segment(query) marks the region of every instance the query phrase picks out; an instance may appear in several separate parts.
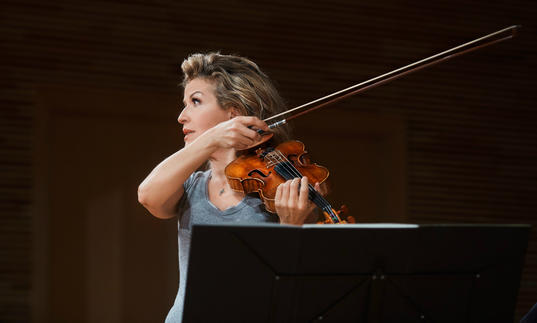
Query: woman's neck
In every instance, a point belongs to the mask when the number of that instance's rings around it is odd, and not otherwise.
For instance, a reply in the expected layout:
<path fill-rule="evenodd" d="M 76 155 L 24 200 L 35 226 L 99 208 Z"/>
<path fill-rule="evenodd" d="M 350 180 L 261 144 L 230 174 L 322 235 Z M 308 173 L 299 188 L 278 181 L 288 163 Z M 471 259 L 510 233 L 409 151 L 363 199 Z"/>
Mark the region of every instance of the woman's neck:
<path fill-rule="evenodd" d="M 212 155 L 209 160 L 210 164 L 211 174 L 208 187 L 209 191 L 209 198 L 214 205 L 219 209 L 224 210 L 240 202 L 244 195 L 243 193 L 233 191 L 229 185 L 229 183 L 225 174 L 225 167 L 236 158 L 236 154 L 235 150 L 227 150 L 225 151 L 220 151 Z"/>
<path fill-rule="evenodd" d="M 225 167 L 236 158 L 236 153 L 234 149 L 228 149 L 230 150 L 225 150 L 214 153 L 209 160 L 211 172 L 211 176 L 216 179 L 225 179 Z"/>

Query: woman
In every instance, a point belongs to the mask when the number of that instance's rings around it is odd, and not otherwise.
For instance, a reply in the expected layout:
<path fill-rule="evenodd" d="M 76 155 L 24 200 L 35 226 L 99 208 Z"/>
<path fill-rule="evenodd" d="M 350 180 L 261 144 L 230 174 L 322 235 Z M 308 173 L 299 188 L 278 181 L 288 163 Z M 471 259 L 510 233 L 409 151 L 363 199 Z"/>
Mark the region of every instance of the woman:
<path fill-rule="evenodd" d="M 177 119 L 183 128 L 185 147 L 174 153 L 158 165 L 139 186 L 138 195 L 140 202 L 156 217 L 165 219 L 178 216 L 180 286 L 175 302 L 167 317 L 165 322 L 180 322 L 182 315 L 183 298 L 185 291 L 186 273 L 192 224 L 203 223 L 252 223 L 275 222 L 302 225 L 314 209 L 308 199 L 307 178 L 290 180 L 278 187 L 275 198 L 277 216 L 267 212 L 259 198 L 234 191 L 230 188 L 224 172 L 225 168 L 241 151 L 268 140 L 274 145 L 288 139 L 288 128 L 282 128 L 271 131 L 262 119 L 284 110 L 283 101 L 267 76 L 250 60 L 236 56 L 211 53 L 192 55 L 183 62 L 181 67 L 184 74 L 184 107 Z M 208 171 L 195 171 L 208 162 Z M 270 134 L 262 137 L 255 129 L 266 131 Z"/>

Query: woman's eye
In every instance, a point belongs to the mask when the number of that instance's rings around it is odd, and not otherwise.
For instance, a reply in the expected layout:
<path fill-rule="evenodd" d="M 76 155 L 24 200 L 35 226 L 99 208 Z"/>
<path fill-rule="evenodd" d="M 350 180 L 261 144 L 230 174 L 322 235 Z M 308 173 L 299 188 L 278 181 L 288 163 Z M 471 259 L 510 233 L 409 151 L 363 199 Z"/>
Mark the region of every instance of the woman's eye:
<path fill-rule="evenodd" d="M 202 102 L 198 99 L 196 98 L 193 98 L 192 101 L 194 104 L 198 104 Z"/>

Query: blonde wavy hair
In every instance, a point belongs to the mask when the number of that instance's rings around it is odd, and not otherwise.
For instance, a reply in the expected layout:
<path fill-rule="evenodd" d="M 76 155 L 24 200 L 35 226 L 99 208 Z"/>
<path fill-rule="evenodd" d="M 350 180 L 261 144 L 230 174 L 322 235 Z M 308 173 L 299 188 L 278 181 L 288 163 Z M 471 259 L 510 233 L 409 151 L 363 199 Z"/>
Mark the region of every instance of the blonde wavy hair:
<path fill-rule="evenodd" d="M 211 81 L 215 86 L 215 96 L 220 106 L 226 110 L 233 107 L 239 110 L 242 115 L 249 116 L 255 116 L 262 120 L 285 110 L 284 101 L 267 75 L 261 71 L 253 61 L 243 57 L 232 55 L 223 55 L 217 52 L 213 52 L 205 54 L 197 53 L 191 55 L 182 62 L 181 66 L 184 76 L 182 84 L 183 88 L 193 79 L 202 78 Z M 275 145 L 290 139 L 290 128 L 286 125 L 273 129 L 274 135 L 270 141 Z"/>

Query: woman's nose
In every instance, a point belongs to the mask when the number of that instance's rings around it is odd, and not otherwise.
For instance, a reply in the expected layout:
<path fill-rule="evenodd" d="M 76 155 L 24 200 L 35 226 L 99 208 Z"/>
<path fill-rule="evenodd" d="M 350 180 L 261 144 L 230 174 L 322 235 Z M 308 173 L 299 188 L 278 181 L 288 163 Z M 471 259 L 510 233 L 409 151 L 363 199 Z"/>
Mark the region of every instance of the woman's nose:
<path fill-rule="evenodd" d="M 187 109 L 186 107 L 182 109 L 177 119 L 178 123 L 183 124 L 187 121 L 187 113 L 185 112 Z"/>

